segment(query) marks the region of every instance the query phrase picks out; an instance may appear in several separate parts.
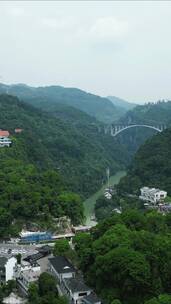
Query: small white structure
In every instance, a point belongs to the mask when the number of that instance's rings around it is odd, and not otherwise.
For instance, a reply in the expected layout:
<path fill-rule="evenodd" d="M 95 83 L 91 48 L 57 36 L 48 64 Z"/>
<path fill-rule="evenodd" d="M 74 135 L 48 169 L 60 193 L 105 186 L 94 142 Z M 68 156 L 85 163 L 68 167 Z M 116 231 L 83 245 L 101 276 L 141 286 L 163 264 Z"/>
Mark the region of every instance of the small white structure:
<path fill-rule="evenodd" d="M 141 200 L 155 204 L 156 204 L 164 200 L 167 196 L 167 192 L 159 189 L 146 187 L 144 187 L 140 189 L 141 193 L 141 195 L 139 197 Z"/>
<path fill-rule="evenodd" d="M 13 293 L 12 292 L 9 296 L 3 299 L 3 303 L 6 304 L 23 304 L 27 302 L 27 300 L 20 297 Z"/>
<path fill-rule="evenodd" d="M 105 198 L 110 200 L 112 198 L 112 194 L 108 192 L 105 192 L 104 194 Z"/>

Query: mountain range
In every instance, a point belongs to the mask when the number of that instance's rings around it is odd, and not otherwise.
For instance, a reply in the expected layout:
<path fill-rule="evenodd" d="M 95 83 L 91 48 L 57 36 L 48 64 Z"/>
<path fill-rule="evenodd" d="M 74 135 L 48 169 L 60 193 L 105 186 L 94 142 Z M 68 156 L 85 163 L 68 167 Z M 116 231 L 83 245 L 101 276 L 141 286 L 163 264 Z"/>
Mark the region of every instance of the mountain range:
<path fill-rule="evenodd" d="M 61 86 L 56 86 L 34 87 L 28 86 L 24 84 L 8 85 L 0 84 L 0 93 L 3 94 L 5 93 L 16 96 L 21 100 L 26 101 L 34 106 L 42 109 L 49 112 L 53 112 L 57 110 L 58 106 L 71 106 L 84 112 L 94 117 L 98 120 L 104 123 L 111 123 L 115 121 L 121 117 L 125 112 L 122 107 L 113 104 L 109 99 L 92 94 L 86 92 L 76 88 L 65 88 Z"/>

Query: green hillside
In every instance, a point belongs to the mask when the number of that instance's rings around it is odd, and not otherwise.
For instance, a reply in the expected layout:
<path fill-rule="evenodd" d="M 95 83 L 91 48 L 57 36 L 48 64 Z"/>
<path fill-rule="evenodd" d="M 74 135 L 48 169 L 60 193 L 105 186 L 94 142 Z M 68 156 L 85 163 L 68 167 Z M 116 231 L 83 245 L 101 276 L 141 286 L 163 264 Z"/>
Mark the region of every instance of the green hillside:
<path fill-rule="evenodd" d="M 126 125 L 127 124 L 144 124 L 157 126 L 160 125 L 165 125 L 169 126 L 171 123 L 171 101 L 166 102 L 164 101 L 160 101 L 156 103 L 151 103 L 143 105 L 139 105 L 129 111 L 119 119 L 118 123 Z M 120 134 L 117 138 L 120 144 L 124 144 L 131 155 L 133 155 L 137 150 L 147 139 L 152 137 L 154 135 L 158 133 L 152 129 L 146 128 L 142 128 L 136 127 L 138 128 L 132 128 L 125 131 Z"/>
<path fill-rule="evenodd" d="M 125 166 L 127 162 L 127 157 L 123 147 L 114 145 L 112 137 L 108 137 L 98 133 L 94 119 L 79 111 L 73 111 L 73 108 L 66 114 L 67 120 L 65 119 L 63 109 L 61 113 L 61 119 L 54 117 L 18 100 L 18 98 L 10 95 L 0 95 L 0 127 L 5 130 L 9 130 L 12 141 L 12 146 L 8 147 L 0 148 L 0 236 L 16 235 L 25 223 L 35 222 L 41 227 L 49 227 L 53 226 L 52 217 L 59 217 L 67 214 L 75 225 L 82 222 L 83 218 L 83 208 L 82 199 L 90 194 L 95 192 L 100 186 L 105 174 L 106 167 L 110 166 L 112 174 Z M 23 128 L 22 133 L 18 134 L 14 132 L 14 128 Z"/>
<path fill-rule="evenodd" d="M 107 166 L 110 166 L 112 174 L 122 168 L 127 162 L 127 158 L 126 151 L 119 145 L 114 145 L 112 137 L 98 133 L 95 123 L 91 118 L 78 115 L 75 121 L 78 124 L 76 126 L 68 121 L 57 119 L 41 111 L 21 102 L 15 97 L 5 95 L 0 97 L 0 122 L 1 128 L 11 130 L 17 127 L 25 129 L 20 136 L 19 143 L 22 147 L 22 152 L 19 148 L 16 153 L 25 160 L 34 164 L 39 168 L 52 168 L 60 171 L 62 175 L 66 178 L 66 182 L 69 188 L 85 196 L 95 192 L 101 184 Z M 89 119 L 86 126 L 85 123 L 86 119 Z M 84 118 L 82 123 L 82 116 Z"/>
<path fill-rule="evenodd" d="M 140 148 L 137 152 L 134 159 L 127 176 L 122 179 L 119 185 L 119 187 L 122 192 L 133 193 L 138 193 L 141 186 L 159 187 L 160 188 L 167 191 L 170 196 L 171 194 L 171 134 L 171 129 L 168 129 L 163 132 L 155 136 L 150 139 L 143 145 Z"/>
<path fill-rule="evenodd" d="M 105 98 L 85 92 L 76 88 L 65 88 L 60 86 L 38 87 L 30 87 L 22 84 L 14 85 L 9 86 L 9 85 L 0 84 L 0 93 L 7 93 L 18 97 L 23 100 L 28 102 L 33 105 L 47 111 L 51 112 L 55 111 L 58 104 L 67 105 L 71 106 L 85 112 L 90 115 L 97 118 L 99 121 L 106 122 L 110 123 L 120 118 L 122 114 L 122 110 L 119 108 L 113 105 L 109 99 Z"/>

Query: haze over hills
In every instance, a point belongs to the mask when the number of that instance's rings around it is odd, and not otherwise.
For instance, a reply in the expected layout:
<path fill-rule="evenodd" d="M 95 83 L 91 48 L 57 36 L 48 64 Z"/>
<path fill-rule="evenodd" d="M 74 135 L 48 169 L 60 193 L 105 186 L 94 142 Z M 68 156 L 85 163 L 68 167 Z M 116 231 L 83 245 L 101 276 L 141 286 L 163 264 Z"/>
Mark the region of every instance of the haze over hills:
<path fill-rule="evenodd" d="M 105 98 L 95 95 L 91 94 L 76 88 L 66 88 L 59 86 L 32 87 L 23 84 L 11 85 L 0 84 L 0 93 L 7 93 L 11 95 L 15 95 L 22 100 L 26 101 L 35 106 L 47 111 L 55 111 L 58 104 L 67 105 L 71 106 L 85 112 L 90 115 L 95 117 L 100 121 L 106 123 L 110 123 L 120 118 L 123 113 L 122 108 L 114 105 L 109 99 Z"/>
<path fill-rule="evenodd" d="M 128 101 L 122 99 L 115 96 L 107 96 L 108 99 L 111 100 L 114 105 L 118 107 L 122 108 L 123 112 L 123 114 L 127 112 L 128 110 L 132 110 L 135 106 L 136 107 L 137 104 L 128 102 Z"/>

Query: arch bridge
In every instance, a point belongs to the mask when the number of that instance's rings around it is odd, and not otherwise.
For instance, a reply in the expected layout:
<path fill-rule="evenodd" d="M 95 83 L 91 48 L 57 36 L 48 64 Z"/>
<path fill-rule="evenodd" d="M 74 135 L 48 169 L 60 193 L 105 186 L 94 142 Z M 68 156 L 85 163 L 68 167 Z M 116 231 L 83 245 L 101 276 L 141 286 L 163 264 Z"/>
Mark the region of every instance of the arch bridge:
<path fill-rule="evenodd" d="M 133 124 L 129 125 L 112 125 L 104 126 L 104 133 L 106 134 L 110 133 L 112 137 L 113 135 L 114 137 L 128 129 L 138 127 L 145 128 L 149 128 L 154 130 L 158 132 L 162 132 L 162 131 L 167 128 L 166 127 L 165 125 L 161 125 L 155 126 L 156 125 L 139 124 Z"/>

